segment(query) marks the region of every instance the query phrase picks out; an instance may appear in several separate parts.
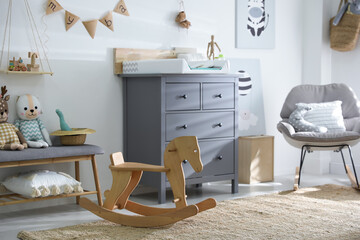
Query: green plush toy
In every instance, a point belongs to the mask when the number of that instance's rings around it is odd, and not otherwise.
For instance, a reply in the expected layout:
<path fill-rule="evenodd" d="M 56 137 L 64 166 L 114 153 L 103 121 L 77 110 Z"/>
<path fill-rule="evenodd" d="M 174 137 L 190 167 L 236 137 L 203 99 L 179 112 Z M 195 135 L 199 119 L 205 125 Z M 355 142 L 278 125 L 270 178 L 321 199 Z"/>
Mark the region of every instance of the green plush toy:
<path fill-rule="evenodd" d="M 58 109 L 56 109 L 56 112 L 59 118 L 60 123 L 60 127 L 62 131 L 72 131 L 72 128 L 69 127 L 65 120 L 62 112 Z"/>

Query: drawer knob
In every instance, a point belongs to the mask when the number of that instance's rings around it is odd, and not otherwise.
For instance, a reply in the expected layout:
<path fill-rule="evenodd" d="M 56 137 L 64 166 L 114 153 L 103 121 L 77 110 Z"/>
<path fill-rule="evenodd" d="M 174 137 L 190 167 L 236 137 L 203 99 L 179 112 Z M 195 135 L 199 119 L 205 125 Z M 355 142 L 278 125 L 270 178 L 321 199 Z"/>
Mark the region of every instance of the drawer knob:
<path fill-rule="evenodd" d="M 223 158 L 223 156 L 221 155 L 217 157 L 218 160 L 222 160 Z"/>
<path fill-rule="evenodd" d="M 180 98 L 186 99 L 189 97 L 185 94 L 179 97 L 182 97 Z"/>
<path fill-rule="evenodd" d="M 214 96 L 217 98 L 222 98 L 224 96 L 221 94 L 219 94 Z"/>
<path fill-rule="evenodd" d="M 185 125 L 181 126 L 181 128 L 186 129 L 188 128 L 187 124 L 183 124 Z"/>
<path fill-rule="evenodd" d="M 183 160 L 184 165 L 185 164 L 188 163 L 188 160 Z"/>
<path fill-rule="evenodd" d="M 216 124 L 216 126 L 221 127 L 224 125 L 220 122 L 221 123 Z"/>

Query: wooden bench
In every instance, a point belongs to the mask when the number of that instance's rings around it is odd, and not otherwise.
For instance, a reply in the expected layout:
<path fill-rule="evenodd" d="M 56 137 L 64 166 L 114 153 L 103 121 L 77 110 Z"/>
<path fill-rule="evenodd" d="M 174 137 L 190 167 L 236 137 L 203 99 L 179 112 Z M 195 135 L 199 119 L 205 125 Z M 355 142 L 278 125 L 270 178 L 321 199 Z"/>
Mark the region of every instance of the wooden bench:
<path fill-rule="evenodd" d="M 0 151 L 0 168 L 20 167 L 25 166 L 49 164 L 71 162 L 75 162 L 75 179 L 80 181 L 80 174 L 79 163 L 80 161 L 91 160 L 95 185 L 95 191 L 84 190 L 84 192 L 80 193 L 62 194 L 53 196 L 30 198 L 14 193 L 9 193 L 0 195 L 0 206 L 31 202 L 52 199 L 71 197 L 76 197 L 76 203 L 79 204 L 80 196 L 92 194 L 97 194 L 98 205 L 102 206 L 102 200 L 100 186 L 99 182 L 95 155 L 104 154 L 103 149 L 95 145 L 83 144 L 85 145 L 73 146 L 54 146 L 47 148 L 29 148 L 22 151 Z"/>

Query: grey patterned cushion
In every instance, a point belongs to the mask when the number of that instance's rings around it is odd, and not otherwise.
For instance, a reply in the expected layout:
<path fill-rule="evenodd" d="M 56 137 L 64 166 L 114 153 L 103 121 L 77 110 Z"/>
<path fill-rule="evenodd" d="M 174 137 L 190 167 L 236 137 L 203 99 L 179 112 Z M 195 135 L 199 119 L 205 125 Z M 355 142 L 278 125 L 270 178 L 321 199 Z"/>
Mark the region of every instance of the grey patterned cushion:
<path fill-rule="evenodd" d="M 342 132 L 346 130 L 343 119 L 341 106 L 342 102 L 340 101 L 332 101 L 334 102 L 314 103 L 297 103 L 296 108 L 289 118 L 289 122 L 295 127 L 296 131 L 319 132 Z"/>
<path fill-rule="evenodd" d="M 290 116 L 289 119 L 289 123 L 294 127 L 297 132 L 301 131 L 302 132 L 327 132 L 328 129 L 324 126 L 320 125 L 316 125 L 315 123 L 308 121 L 305 118 L 306 115 L 313 110 L 311 107 L 309 107 L 302 103 L 299 103 L 295 105 L 297 106 L 297 107 Z"/>

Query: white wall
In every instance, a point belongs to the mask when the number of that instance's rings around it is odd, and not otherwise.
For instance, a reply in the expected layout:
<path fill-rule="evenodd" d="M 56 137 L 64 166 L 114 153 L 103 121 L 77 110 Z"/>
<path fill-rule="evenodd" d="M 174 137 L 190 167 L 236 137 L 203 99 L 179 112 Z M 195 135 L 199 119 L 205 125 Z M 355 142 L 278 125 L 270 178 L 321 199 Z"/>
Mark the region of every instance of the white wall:
<path fill-rule="evenodd" d="M 122 120 L 123 116 L 122 87 L 122 80 L 113 74 L 113 65 L 112 48 L 117 47 L 147 48 L 194 47 L 205 50 L 211 34 L 215 34 L 215 39 L 222 49 L 225 57 L 259 58 L 261 62 L 266 124 L 267 134 L 275 135 L 275 175 L 292 173 L 298 163 L 298 150 L 289 146 L 275 128 L 280 119 L 279 114 L 286 95 L 293 86 L 302 83 L 302 29 L 303 9 L 301 0 L 292 1 L 276 0 L 276 49 L 256 50 L 235 49 L 235 1 L 231 0 L 222 1 L 210 0 L 185 1 L 186 13 L 193 26 L 188 30 L 178 28 L 174 21 L 178 8 L 178 0 L 168 0 L 145 1 L 137 0 L 125 1 L 130 13 L 130 18 L 114 13 L 115 32 L 113 33 L 98 22 L 96 37 L 92 40 L 80 22 L 66 33 L 64 23 L 64 11 L 43 17 L 46 0 L 35 0 L 30 2 L 40 32 L 44 31 L 46 21 L 48 39 L 46 44 L 52 68 L 55 73 L 53 77 L 45 76 L 0 75 L 0 85 L 6 84 L 12 97 L 10 105 L 12 121 L 15 117 L 14 100 L 17 95 L 31 93 L 39 97 L 46 110 L 42 117 L 50 133 L 59 127 L 55 109 L 59 108 L 64 112 L 67 122 L 74 127 L 87 127 L 96 129 L 97 133 L 88 136 L 88 143 L 96 144 L 103 147 L 106 154 L 97 158 L 101 185 L 103 190 L 108 189 L 112 179 L 108 167 L 109 161 L 108 157 L 111 152 L 123 150 L 123 139 Z M 26 55 L 33 45 L 27 44 L 31 36 L 25 17 L 25 11 L 21 3 L 14 8 L 12 31 L 11 56 L 22 56 L 26 60 Z M 86 20 L 100 17 L 115 6 L 117 0 L 107 1 L 85 0 L 78 1 L 59 0 L 64 8 Z M 81 163 L 81 173 L 83 184 L 87 187 L 93 187 L 90 163 Z M 8 1 L 0 1 L 0 30 L 3 32 Z M 59 171 L 73 172 L 73 165 L 63 164 L 54 168 Z M 0 176 L 5 177 L 16 170 L 0 170 Z"/>
<path fill-rule="evenodd" d="M 344 83 L 350 86 L 354 91 L 360 99 L 360 84 L 358 70 L 359 70 L 360 54 L 360 43 L 358 42 L 356 47 L 354 50 L 347 52 L 340 52 L 332 50 L 331 65 L 332 65 L 331 72 L 332 78 L 332 82 L 339 83 Z M 335 173 L 344 174 L 343 166 L 340 156 L 334 155 L 331 163 L 330 168 L 331 172 Z M 357 165 L 357 172 L 359 175 L 360 169 L 360 143 L 352 148 L 355 165 Z M 338 7 L 339 2 L 332 2 L 332 7 L 333 15 L 335 15 Z M 345 158 L 348 159 L 347 151 L 345 151 Z M 350 164 L 350 161 L 347 160 L 347 163 Z"/>

